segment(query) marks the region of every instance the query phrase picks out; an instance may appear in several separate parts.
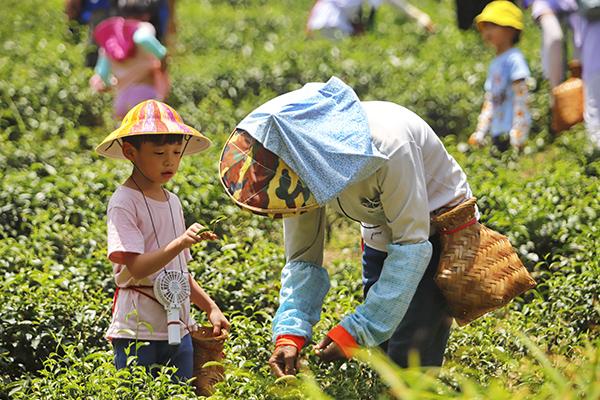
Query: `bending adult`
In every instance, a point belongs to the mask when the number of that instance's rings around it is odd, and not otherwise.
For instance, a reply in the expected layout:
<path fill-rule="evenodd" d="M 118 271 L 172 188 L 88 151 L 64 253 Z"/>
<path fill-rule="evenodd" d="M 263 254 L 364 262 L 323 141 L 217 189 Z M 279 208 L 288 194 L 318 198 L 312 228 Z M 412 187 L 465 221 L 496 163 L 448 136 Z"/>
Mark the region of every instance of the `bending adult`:
<path fill-rule="evenodd" d="M 342 319 L 315 348 L 323 361 L 349 357 L 358 346 L 376 346 L 387 342 L 386 353 L 401 366 L 407 366 L 409 350 L 417 351 L 423 366 L 438 366 L 442 363 L 452 319 L 443 296 L 433 280 L 440 251 L 439 239 L 430 227 L 430 216 L 465 202 L 472 194 L 464 172 L 426 122 L 409 110 L 394 103 L 379 101 L 361 102 L 350 87 L 335 77 L 324 83 L 314 83 L 271 100 L 252 112 L 239 124 L 224 148 L 220 166 L 222 181 L 227 191 L 237 204 L 254 212 L 265 214 L 299 214 L 283 219 L 286 262 L 281 274 L 280 304 L 273 321 L 274 350 L 269 363 L 276 376 L 297 373 L 300 350 L 312 339 L 312 327 L 319 319 L 324 298 L 329 288 L 329 277 L 323 263 L 326 204 L 361 224 L 364 243 L 363 264 L 365 299 L 354 311 Z"/>

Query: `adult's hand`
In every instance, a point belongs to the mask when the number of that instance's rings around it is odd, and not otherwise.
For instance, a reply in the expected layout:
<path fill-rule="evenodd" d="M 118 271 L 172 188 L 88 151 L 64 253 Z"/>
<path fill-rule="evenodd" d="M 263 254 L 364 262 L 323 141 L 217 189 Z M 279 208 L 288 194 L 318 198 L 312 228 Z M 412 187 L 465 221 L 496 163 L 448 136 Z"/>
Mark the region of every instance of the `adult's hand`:
<path fill-rule="evenodd" d="M 332 361 L 347 358 L 339 346 L 338 346 L 330 337 L 326 336 L 318 345 L 314 346 L 315 354 L 319 357 L 324 361 Z"/>
<path fill-rule="evenodd" d="M 273 374 L 278 378 L 287 375 L 295 375 L 298 373 L 300 365 L 300 361 L 298 349 L 294 346 L 287 346 L 285 345 L 276 347 L 269 360 L 269 365 L 271 368 Z"/>

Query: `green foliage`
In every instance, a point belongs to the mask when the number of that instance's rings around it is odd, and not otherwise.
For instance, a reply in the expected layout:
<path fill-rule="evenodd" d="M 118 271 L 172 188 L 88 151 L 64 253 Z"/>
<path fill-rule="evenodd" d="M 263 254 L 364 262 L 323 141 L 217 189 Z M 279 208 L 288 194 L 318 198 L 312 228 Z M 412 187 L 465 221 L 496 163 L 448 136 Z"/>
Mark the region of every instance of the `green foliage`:
<path fill-rule="evenodd" d="M 213 150 L 187 159 L 169 187 L 181 197 L 187 224 L 225 218 L 213 227 L 221 239 L 194 247 L 190 270 L 233 322 L 231 338 L 226 345 L 226 380 L 218 385 L 215 399 L 352 398 L 598 398 L 598 340 L 600 331 L 599 196 L 600 160 L 579 126 L 555 140 L 547 132 L 548 87 L 542 80 L 538 56 L 539 34 L 529 17 L 521 45 L 535 77 L 531 108 L 534 122 L 532 138 L 522 154 L 490 155 L 488 150 L 465 150 L 465 141 L 475 124 L 482 98 L 482 85 L 491 55 L 474 32 L 461 33 L 455 28 L 453 2 L 428 0 L 420 3 L 438 24 L 438 34 L 429 37 L 386 5 L 379 10 L 375 31 L 361 37 L 331 42 L 320 39 L 306 40 L 303 31 L 311 0 L 220 0 L 180 0 L 178 4 L 179 33 L 169 68 L 174 88 L 168 101 L 191 123 L 214 140 Z M 261 102 L 308 82 L 327 79 L 334 74 L 354 87 L 361 98 L 396 101 L 417 112 L 441 135 L 448 149 L 466 171 L 486 225 L 507 234 L 539 285 L 499 311 L 452 331 L 442 371 L 398 371 L 376 355 L 351 361 L 323 364 L 306 348 L 301 380 L 274 380 L 266 363 L 272 347 L 270 325 L 277 303 L 280 270 L 284 263 L 281 223 L 241 212 L 223 192 L 217 173 L 219 150 L 236 123 Z M 86 30 L 69 31 L 63 20 L 61 1 L 10 0 L 3 2 L 3 23 L 0 27 L 0 297 L 0 398 L 193 398 L 190 387 L 173 383 L 167 369 L 155 379 L 139 367 L 115 371 L 109 345 L 103 337 L 109 321 L 113 284 L 111 267 L 106 258 L 105 207 L 116 185 L 131 171 L 127 163 L 99 158 L 91 150 L 112 128 L 110 95 L 95 96 L 86 85 L 92 71 L 82 66 Z M 326 258 L 332 286 L 314 333 L 317 341 L 362 299 L 357 228 L 345 219 L 331 215 Z"/>

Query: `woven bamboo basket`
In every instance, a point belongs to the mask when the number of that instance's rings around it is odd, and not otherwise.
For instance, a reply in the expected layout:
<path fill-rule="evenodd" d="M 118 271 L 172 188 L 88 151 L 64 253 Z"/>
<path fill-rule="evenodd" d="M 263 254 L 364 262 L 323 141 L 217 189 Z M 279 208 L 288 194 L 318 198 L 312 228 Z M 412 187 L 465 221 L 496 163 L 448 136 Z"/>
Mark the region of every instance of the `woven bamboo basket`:
<path fill-rule="evenodd" d="M 569 62 L 571 77 L 559 85 L 552 89 L 554 101 L 552 109 L 552 120 L 551 127 L 553 132 L 557 134 L 568 129 L 572 126 L 583 121 L 584 105 L 583 82 L 581 78 L 581 65 L 576 59 Z"/>
<path fill-rule="evenodd" d="M 503 306 L 525 291 L 535 286 L 535 282 L 516 254 L 507 237 L 484 226 L 476 221 L 476 199 L 472 198 L 458 206 L 433 218 L 432 222 L 440 234 L 442 249 L 439 265 L 434 279 L 447 301 L 451 314 L 460 326 L 465 325 L 488 312 Z"/>
<path fill-rule="evenodd" d="M 209 396 L 213 394 L 214 390 L 214 385 L 224 379 L 224 367 L 218 363 L 224 359 L 224 352 L 223 354 L 224 343 L 228 336 L 228 332 L 222 328 L 220 336 L 213 336 L 213 327 L 200 327 L 198 330 L 191 333 L 194 353 L 194 368 L 193 375 L 196 379 L 193 382 L 197 394 L 203 396 Z M 205 364 L 212 361 L 218 362 L 213 365 L 204 366 Z"/>

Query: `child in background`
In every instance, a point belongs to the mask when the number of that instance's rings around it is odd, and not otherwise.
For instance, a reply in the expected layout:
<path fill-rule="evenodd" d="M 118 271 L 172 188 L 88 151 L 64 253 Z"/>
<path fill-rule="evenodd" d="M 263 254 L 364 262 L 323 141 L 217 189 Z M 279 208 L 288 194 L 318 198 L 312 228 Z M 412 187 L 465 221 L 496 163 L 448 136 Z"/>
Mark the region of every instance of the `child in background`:
<path fill-rule="evenodd" d="M 90 84 L 95 91 L 103 91 L 108 89 L 112 86 L 116 86 L 116 94 L 114 102 L 114 114 L 117 119 L 122 119 L 129 109 L 142 101 L 150 99 L 163 100 L 168 96 L 169 86 L 165 60 L 167 49 L 157 40 L 155 28 L 147 21 L 151 15 L 150 11 L 134 2 L 130 3 L 126 1 L 118 8 L 119 15 L 126 15 L 128 19 L 121 17 L 111 17 L 99 24 L 94 31 L 94 37 L 100 47 L 98 61 L 95 68 L 95 73 L 90 80 Z"/>
<path fill-rule="evenodd" d="M 493 60 L 488 70 L 488 74 L 485 84 L 485 97 L 481 113 L 479 117 L 476 131 L 469 137 L 469 144 L 476 146 L 482 145 L 486 134 L 490 131 L 494 147 L 501 151 L 507 150 L 511 144 L 516 149 L 522 148 L 528 136 L 531 120 L 528 108 L 528 91 L 526 79 L 531 75 L 526 61 L 520 50 L 514 46 L 518 43 L 523 26 L 523 18 L 521 10 L 515 5 L 509 1 L 493 1 L 485 7 L 481 14 L 476 17 L 477 26 L 484 41 L 492 46 L 496 52 L 496 56 Z"/>
<path fill-rule="evenodd" d="M 210 146 L 210 140 L 183 122 L 177 112 L 165 104 L 152 99 L 139 104 L 126 115 L 120 127 L 109 135 L 95 150 L 100 154 L 112 158 L 129 160 L 133 165 L 132 175 L 116 189 L 109 202 L 107 213 L 108 237 L 108 258 L 113 264 L 113 271 L 117 287 L 114 300 L 112 320 L 105 337 L 112 341 L 116 368 L 120 369 L 126 367 L 128 351 L 135 355 L 137 341 L 149 342 L 137 350 L 137 364 L 149 367 L 154 364 L 176 366 L 176 375 L 183 380 L 191 378 L 193 371 L 193 350 L 190 332 L 197 327 L 190 315 L 190 301 L 207 313 L 208 320 L 213 326 L 213 335 L 219 335 L 222 329 L 229 329 L 230 324 L 219 308 L 188 272 L 187 264 L 191 259 L 189 248 L 203 240 L 212 240 L 217 237 L 211 232 L 202 232 L 203 226 L 195 222 L 186 229 L 181 204 L 177 196 L 162 187 L 177 173 L 182 156 L 201 152 Z M 168 344 L 168 324 L 165 308 L 158 301 L 153 289 L 154 280 L 164 271 L 179 271 L 189 280 L 191 296 L 179 308 L 181 343 L 176 346 Z"/>

